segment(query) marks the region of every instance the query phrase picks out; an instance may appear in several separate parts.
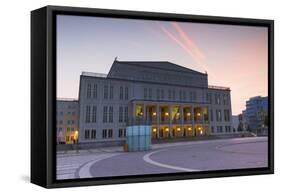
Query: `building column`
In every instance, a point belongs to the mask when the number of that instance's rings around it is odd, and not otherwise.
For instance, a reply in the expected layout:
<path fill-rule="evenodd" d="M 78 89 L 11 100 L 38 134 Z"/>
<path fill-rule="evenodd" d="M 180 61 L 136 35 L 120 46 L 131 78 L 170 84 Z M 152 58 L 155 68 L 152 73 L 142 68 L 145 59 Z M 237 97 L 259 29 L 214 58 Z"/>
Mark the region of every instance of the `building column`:
<path fill-rule="evenodd" d="M 184 134 L 184 120 L 183 107 L 184 106 L 180 105 L 180 112 L 181 126 L 181 136 L 185 135 Z"/>
<path fill-rule="evenodd" d="M 146 104 L 143 104 L 143 123 L 142 124 L 144 124 L 144 123 L 147 124 L 146 119 Z"/>
<path fill-rule="evenodd" d="M 157 126 L 157 137 L 159 140 L 159 136 L 160 124 L 160 115 L 159 111 L 160 113 L 159 108 L 160 108 L 158 103 L 156 106 L 156 112 Z"/>
<path fill-rule="evenodd" d="M 171 105 L 168 105 L 169 115 L 169 136 L 172 137 L 172 129 L 171 131 L 172 127 L 172 110 Z"/>
<path fill-rule="evenodd" d="M 195 128 L 194 121 L 194 115 L 195 117 L 194 112 L 194 107 L 195 106 L 191 105 L 191 116 L 192 130 L 192 136 L 195 136 L 195 131 L 194 126 Z"/>
<path fill-rule="evenodd" d="M 202 122 L 202 128 L 204 131 L 204 135 L 206 135 L 205 123 L 204 114 L 204 107 L 201 108 Z"/>
<path fill-rule="evenodd" d="M 129 121 L 129 125 L 134 125 L 136 121 L 136 107 L 135 109 L 136 105 L 134 102 L 132 105 L 132 116 Z"/>

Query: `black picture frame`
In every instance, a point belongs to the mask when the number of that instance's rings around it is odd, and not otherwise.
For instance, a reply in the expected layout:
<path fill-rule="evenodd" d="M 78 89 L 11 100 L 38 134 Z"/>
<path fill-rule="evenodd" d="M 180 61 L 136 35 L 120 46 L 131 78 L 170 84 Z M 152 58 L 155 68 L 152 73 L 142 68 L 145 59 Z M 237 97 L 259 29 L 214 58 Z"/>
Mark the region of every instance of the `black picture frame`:
<path fill-rule="evenodd" d="M 50 188 L 80 186 L 143 182 L 206 178 L 249 175 L 270 174 L 274 173 L 274 20 L 250 19 L 226 17 L 205 16 L 178 14 L 115 10 L 87 8 L 52 6 L 47 6 L 31 12 L 31 182 L 46 188 Z M 225 24 L 252 26 L 263 26 L 268 28 L 268 79 L 269 113 L 269 131 L 268 136 L 269 140 L 268 151 L 268 168 L 258 168 L 231 170 L 208 171 L 200 172 L 179 173 L 167 174 L 145 175 L 115 177 L 95 178 L 60 180 L 56 180 L 55 174 L 56 158 L 56 134 L 53 129 L 55 129 L 56 113 L 56 105 L 56 14 L 122 18 L 153 20 L 178 21 L 184 21 L 200 23 Z"/>

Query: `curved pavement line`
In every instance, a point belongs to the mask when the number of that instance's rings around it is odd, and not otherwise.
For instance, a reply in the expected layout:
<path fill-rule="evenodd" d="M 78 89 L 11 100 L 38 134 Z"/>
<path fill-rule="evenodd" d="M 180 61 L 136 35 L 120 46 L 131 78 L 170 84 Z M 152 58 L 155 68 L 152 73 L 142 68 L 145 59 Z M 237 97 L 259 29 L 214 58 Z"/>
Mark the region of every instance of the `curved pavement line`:
<path fill-rule="evenodd" d="M 117 153 L 113 154 L 112 152 L 112 154 L 104 156 L 102 156 L 99 158 L 92 160 L 88 162 L 87 162 L 81 166 L 78 170 L 78 178 L 89 178 L 93 177 L 90 172 L 90 170 L 91 166 L 98 162 L 102 160 L 107 159 L 114 156 L 118 155 L 121 153 Z"/>
<path fill-rule="evenodd" d="M 234 151 L 223 149 L 224 147 L 228 147 L 238 145 L 244 144 L 259 143 L 264 143 L 268 141 L 254 141 L 252 142 L 242 142 L 238 143 L 224 144 L 216 146 L 215 149 L 223 152 L 237 154 L 245 154 L 260 155 L 264 153 L 249 152 L 239 151 Z"/>
<path fill-rule="evenodd" d="M 194 172 L 199 171 L 199 170 L 187 168 L 175 166 L 162 163 L 158 162 L 155 161 L 150 158 L 151 155 L 157 153 L 161 151 L 165 151 L 163 150 L 156 150 L 158 151 L 151 152 L 143 156 L 143 159 L 144 161 L 153 165 L 165 168 L 167 168 L 180 171 L 189 172 Z"/>

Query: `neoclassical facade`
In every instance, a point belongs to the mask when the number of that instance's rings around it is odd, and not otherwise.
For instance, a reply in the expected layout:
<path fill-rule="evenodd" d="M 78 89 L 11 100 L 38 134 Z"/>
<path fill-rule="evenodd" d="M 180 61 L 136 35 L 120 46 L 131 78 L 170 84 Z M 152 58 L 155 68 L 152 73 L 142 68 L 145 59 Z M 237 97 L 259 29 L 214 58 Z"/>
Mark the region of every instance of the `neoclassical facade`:
<path fill-rule="evenodd" d="M 231 88 L 210 86 L 208 84 L 208 74 L 199 72 L 165 61 L 119 61 L 115 60 L 112 65 L 108 74 L 84 73 L 80 76 L 79 103 L 80 108 L 79 135 L 79 142 L 95 142 L 120 141 L 124 140 L 126 133 L 126 126 L 143 124 L 151 126 L 151 130 L 152 138 L 172 138 L 233 133 L 231 119 L 232 119 L 230 89 Z"/>

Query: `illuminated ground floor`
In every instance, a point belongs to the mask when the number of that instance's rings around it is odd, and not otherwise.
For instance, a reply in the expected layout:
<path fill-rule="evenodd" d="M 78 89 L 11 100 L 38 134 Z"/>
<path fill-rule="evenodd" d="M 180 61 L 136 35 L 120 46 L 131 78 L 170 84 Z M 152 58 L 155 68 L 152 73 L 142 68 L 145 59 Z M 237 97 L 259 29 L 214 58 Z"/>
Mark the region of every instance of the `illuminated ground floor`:
<path fill-rule="evenodd" d="M 152 101 L 133 101 L 131 105 L 131 110 L 132 120 L 128 124 L 130 125 L 147 124 L 151 126 L 151 132 L 152 138 L 170 138 L 183 137 L 202 136 L 221 133 L 228 133 L 232 132 L 231 127 L 232 126 L 231 119 L 231 106 L 221 107 L 214 107 L 207 103 L 187 103 Z"/>
<path fill-rule="evenodd" d="M 178 125 L 180 124 L 176 125 L 162 125 L 156 126 L 158 125 L 152 125 L 151 130 L 151 134 L 152 138 L 169 138 L 184 137 L 203 136 L 208 134 L 208 125 L 199 124 L 191 125 L 193 124 Z"/>

